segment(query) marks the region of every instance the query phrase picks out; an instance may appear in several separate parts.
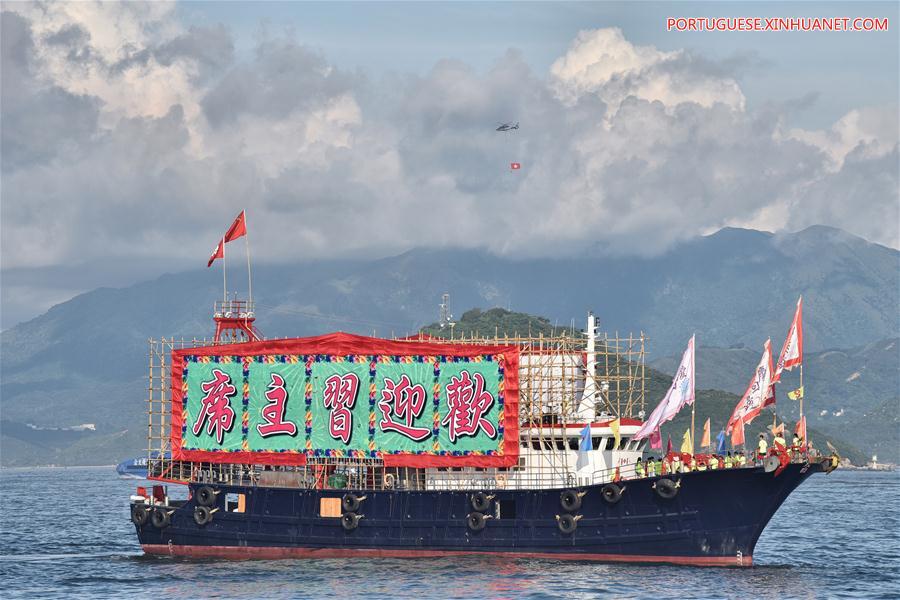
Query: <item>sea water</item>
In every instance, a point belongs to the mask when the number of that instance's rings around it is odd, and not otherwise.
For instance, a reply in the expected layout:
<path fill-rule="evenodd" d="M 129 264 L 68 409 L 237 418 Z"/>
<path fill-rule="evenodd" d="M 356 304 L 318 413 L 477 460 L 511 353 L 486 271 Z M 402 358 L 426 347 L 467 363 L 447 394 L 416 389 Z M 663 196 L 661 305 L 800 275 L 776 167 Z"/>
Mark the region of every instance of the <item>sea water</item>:
<path fill-rule="evenodd" d="M 426 559 L 373 559 L 242 561 L 192 560 L 142 556 L 130 518 L 128 498 L 140 481 L 119 479 L 113 467 L 17 469 L 0 471 L 0 597 L 5 598 L 319 598 L 574 598 L 604 596 L 623 598 L 900 598 L 900 473 L 848 471 L 814 475 L 791 496 L 774 517 L 757 545 L 752 569 L 712 568 L 534 560 L 479 556 Z"/>

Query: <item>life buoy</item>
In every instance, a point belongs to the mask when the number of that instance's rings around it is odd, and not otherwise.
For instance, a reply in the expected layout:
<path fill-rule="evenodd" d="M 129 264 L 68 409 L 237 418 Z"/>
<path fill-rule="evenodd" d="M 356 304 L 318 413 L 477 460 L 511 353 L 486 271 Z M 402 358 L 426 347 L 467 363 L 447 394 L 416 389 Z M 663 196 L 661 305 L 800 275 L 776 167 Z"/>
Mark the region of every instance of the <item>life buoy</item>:
<path fill-rule="evenodd" d="M 673 481 L 667 478 L 662 478 L 655 482 L 653 486 L 659 496 L 665 499 L 672 499 L 677 495 L 680 484 Z"/>
<path fill-rule="evenodd" d="M 502 489 L 506 488 L 508 481 L 508 476 L 504 473 L 499 473 L 496 478 L 496 484 L 498 488 Z"/>
<path fill-rule="evenodd" d="M 611 504 L 615 504 L 620 501 L 624 490 L 624 488 L 614 483 L 607 483 L 601 489 L 601 495 L 605 501 Z"/>
<path fill-rule="evenodd" d="M 385 488 L 393 488 L 395 483 L 395 476 L 390 473 L 384 475 L 383 482 Z"/>
<path fill-rule="evenodd" d="M 491 517 L 486 515 L 485 515 L 480 512 L 472 512 L 467 515 L 467 524 L 470 530 L 475 531 L 480 531 L 485 528 L 487 519 Z"/>
<path fill-rule="evenodd" d="M 349 512 L 354 513 L 358 511 L 362 502 L 367 496 L 363 496 L 359 497 L 351 493 L 343 495 L 341 502 L 342 508 L 344 512 Z"/>
<path fill-rule="evenodd" d="M 473 509 L 477 512 L 481 513 L 485 512 L 490 508 L 491 502 L 494 496 L 492 495 L 488 495 L 482 492 L 476 492 L 471 497 L 471 504 Z"/>
<path fill-rule="evenodd" d="M 341 520 L 341 524 L 342 528 L 346 531 L 350 531 L 355 530 L 358 526 L 359 521 L 364 515 L 359 515 L 353 512 L 347 512 L 342 515 Z"/>
<path fill-rule="evenodd" d="M 577 523 L 580 519 L 582 515 L 575 516 L 568 514 L 556 515 L 559 530 L 564 534 L 572 534 L 577 528 Z"/>
<path fill-rule="evenodd" d="M 564 490 L 560 496 L 560 502 L 563 509 L 569 512 L 573 512 L 581 508 L 582 502 L 582 497 L 585 493 L 580 493 L 573 490 Z"/>
<path fill-rule="evenodd" d="M 150 518 L 150 514 L 147 508 L 144 504 L 137 504 L 132 506 L 131 517 L 134 524 L 138 526 L 142 526 L 146 524 Z"/>
<path fill-rule="evenodd" d="M 151 524 L 158 529 L 162 529 L 168 527 L 171 521 L 170 516 L 170 511 L 163 508 L 155 508 L 151 515 Z"/>
<path fill-rule="evenodd" d="M 211 507 L 216 503 L 216 496 L 220 493 L 209 486 L 201 486 L 196 493 L 196 501 L 200 506 Z"/>
<path fill-rule="evenodd" d="M 199 526 L 203 526 L 207 524 L 212 521 L 213 516 L 213 511 L 209 507 L 203 506 L 197 506 L 194 511 L 193 516 L 195 523 Z"/>

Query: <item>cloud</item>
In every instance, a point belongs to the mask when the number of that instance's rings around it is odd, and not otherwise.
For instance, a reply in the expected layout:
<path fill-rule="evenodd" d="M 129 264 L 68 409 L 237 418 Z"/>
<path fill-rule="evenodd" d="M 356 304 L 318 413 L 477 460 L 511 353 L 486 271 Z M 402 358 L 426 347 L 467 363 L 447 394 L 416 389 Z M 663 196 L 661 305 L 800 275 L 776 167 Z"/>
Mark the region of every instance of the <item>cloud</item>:
<path fill-rule="evenodd" d="M 586 94 L 595 94 L 609 105 L 617 106 L 629 96 L 651 101 L 658 101 L 670 108 L 682 103 L 691 102 L 710 107 L 719 102 L 736 109 L 744 109 L 745 99 L 736 81 L 724 74 L 712 64 L 684 51 L 662 52 L 651 46 L 636 46 L 629 42 L 619 28 L 580 31 L 566 54 L 555 61 L 551 67 L 552 84 L 559 97 L 570 104 Z"/>
<path fill-rule="evenodd" d="M 184 28 L 165 4 L 64 3 L 47 5 L 15 4 L 3 13 L 2 268 L 58 267 L 78 261 L 139 258 L 178 261 L 193 256 L 199 266 L 236 212 L 247 208 L 254 254 L 264 260 L 388 254 L 419 246 L 485 247 L 512 255 L 551 255 L 597 248 L 616 253 L 659 253 L 675 243 L 732 223 L 755 223 L 775 230 L 818 222 L 840 226 L 878 242 L 896 245 L 897 186 L 896 106 L 893 121 L 882 109 L 858 108 L 825 132 L 788 129 L 778 108 L 749 110 L 735 75 L 739 59 L 717 63 L 685 51 L 665 51 L 630 43 L 617 28 L 581 32 L 548 73 L 535 72 L 516 50 L 500 57 L 486 73 L 449 58 L 422 75 L 392 74 L 375 81 L 364 73 L 342 70 L 292 36 L 262 35 L 251 55 L 236 55 L 233 35 L 224 27 Z M 522 123 L 517 132 L 495 132 L 496 124 L 510 120 Z"/>

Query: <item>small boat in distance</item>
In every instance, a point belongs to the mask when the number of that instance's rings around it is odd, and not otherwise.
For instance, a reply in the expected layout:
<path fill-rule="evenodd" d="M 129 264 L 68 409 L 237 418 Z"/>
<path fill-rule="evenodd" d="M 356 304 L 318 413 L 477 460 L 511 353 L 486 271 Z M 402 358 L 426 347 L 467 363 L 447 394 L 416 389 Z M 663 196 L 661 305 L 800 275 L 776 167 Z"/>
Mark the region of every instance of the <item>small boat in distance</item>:
<path fill-rule="evenodd" d="M 145 456 L 128 459 L 120 463 L 116 467 L 116 471 L 120 478 L 125 479 L 139 479 L 143 480 L 148 478 L 148 458 Z M 152 458 L 159 458 L 159 453 L 153 453 Z M 170 453 L 164 453 L 164 458 L 170 458 Z"/>

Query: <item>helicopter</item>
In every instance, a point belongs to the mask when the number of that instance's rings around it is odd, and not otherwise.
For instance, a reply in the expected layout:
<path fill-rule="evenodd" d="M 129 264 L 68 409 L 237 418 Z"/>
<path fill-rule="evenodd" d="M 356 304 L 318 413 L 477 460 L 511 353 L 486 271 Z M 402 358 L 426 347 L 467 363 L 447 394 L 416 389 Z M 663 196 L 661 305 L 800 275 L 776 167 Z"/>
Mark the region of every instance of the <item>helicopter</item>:
<path fill-rule="evenodd" d="M 504 132 L 519 129 L 519 121 L 514 124 L 507 122 L 508 123 L 503 123 L 499 125 L 495 130 L 499 132 Z"/>

